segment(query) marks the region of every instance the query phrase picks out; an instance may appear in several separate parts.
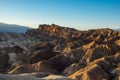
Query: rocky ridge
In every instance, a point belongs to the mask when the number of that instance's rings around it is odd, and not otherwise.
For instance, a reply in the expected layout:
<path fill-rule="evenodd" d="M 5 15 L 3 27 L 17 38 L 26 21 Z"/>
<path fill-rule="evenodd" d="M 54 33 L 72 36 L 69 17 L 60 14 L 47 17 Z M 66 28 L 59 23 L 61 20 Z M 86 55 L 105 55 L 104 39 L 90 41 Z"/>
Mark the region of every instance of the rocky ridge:
<path fill-rule="evenodd" d="M 24 34 L 3 33 L 0 33 L 0 62 L 0 72 L 6 74 L 12 75 L 17 74 L 19 75 L 25 73 L 29 74 L 34 73 L 38 73 L 40 78 L 45 77 L 52 74 L 57 75 L 65 76 L 69 79 L 82 80 L 119 80 L 120 76 L 120 32 L 110 29 L 107 28 L 95 29 L 85 31 L 81 31 L 71 28 L 63 27 L 53 24 L 49 25 L 43 24 L 45 25 L 39 25 L 38 29 L 33 29 L 29 30 Z"/>

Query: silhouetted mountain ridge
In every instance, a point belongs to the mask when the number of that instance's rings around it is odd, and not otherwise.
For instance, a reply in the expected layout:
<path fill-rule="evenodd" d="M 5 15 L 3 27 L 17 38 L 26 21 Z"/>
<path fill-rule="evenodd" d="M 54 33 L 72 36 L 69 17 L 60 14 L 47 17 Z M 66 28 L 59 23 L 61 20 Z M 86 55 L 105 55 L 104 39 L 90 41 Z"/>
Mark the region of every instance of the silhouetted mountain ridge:
<path fill-rule="evenodd" d="M 12 32 L 21 33 L 25 33 L 26 31 L 27 30 L 32 28 L 26 26 L 16 25 L 12 24 L 0 23 L 0 32 Z"/>

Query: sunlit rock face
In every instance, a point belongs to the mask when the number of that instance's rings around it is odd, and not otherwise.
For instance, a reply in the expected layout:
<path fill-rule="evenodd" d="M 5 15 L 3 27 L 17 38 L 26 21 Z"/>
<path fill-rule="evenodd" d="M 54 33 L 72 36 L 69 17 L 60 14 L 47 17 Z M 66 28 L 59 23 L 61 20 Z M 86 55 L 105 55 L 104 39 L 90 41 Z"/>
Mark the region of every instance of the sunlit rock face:
<path fill-rule="evenodd" d="M 16 77 L 21 80 L 27 79 L 29 78 L 33 80 L 51 79 L 51 75 L 60 75 L 55 78 L 55 79 L 68 80 L 98 80 L 119 80 L 120 76 L 120 32 L 110 29 L 107 28 L 95 29 L 85 31 L 81 31 L 71 28 L 66 27 L 62 27 L 58 25 L 52 24 L 51 25 L 43 24 L 44 25 L 39 25 L 38 29 L 33 29 L 27 30 L 25 34 L 11 33 L 0 33 L 0 71 L 1 73 L 5 73 L 5 75 L 1 74 L 0 79 L 4 76 L 9 77 L 11 77 L 10 74 Z M 26 76 L 22 77 L 24 76 L 20 74 L 33 75 L 31 76 Z M 8 80 L 7 78 L 4 79 Z M 34 75 L 32 74 L 35 73 Z M 65 76 L 67 77 L 62 77 Z"/>
<path fill-rule="evenodd" d="M 27 31 L 26 34 L 31 35 L 39 34 L 44 35 L 46 35 L 58 38 L 65 38 L 72 37 L 70 38 L 74 37 L 77 37 L 79 35 L 79 31 L 76 30 L 72 28 L 62 27 L 59 26 L 54 24 L 49 25 L 43 24 L 45 25 L 39 25 L 38 29 L 30 30 Z"/>

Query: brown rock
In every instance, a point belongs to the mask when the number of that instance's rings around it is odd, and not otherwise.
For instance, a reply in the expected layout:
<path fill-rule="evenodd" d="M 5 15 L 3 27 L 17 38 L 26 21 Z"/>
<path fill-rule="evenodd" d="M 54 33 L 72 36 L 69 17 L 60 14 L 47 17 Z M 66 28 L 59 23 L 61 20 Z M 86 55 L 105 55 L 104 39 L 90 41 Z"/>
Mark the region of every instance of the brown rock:
<path fill-rule="evenodd" d="M 78 62 L 80 63 L 74 63 L 65 69 L 62 73 L 62 75 L 68 76 L 72 74 L 78 70 L 84 68 L 86 65 L 87 64 L 82 61 Z"/>
<path fill-rule="evenodd" d="M 88 63 L 89 63 L 104 56 L 111 55 L 109 54 L 110 50 L 110 49 L 108 45 L 98 45 L 100 46 L 95 46 L 97 47 L 93 48 L 88 49 L 82 59 L 86 61 Z"/>
<path fill-rule="evenodd" d="M 53 51 L 54 45 L 50 43 L 44 42 L 43 43 L 39 43 L 35 44 L 31 47 L 32 49 L 31 48 L 32 52 L 30 55 L 29 59 L 27 60 L 31 63 L 33 63 L 43 60 L 48 59 L 56 55 L 55 51 L 54 53 Z"/>
<path fill-rule="evenodd" d="M 9 58 L 8 54 L 4 54 L 0 52 L 0 72 L 5 72 L 9 65 Z"/>
<path fill-rule="evenodd" d="M 24 64 L 20 65 L 22 64 L 15 66 L 16 67 L 11 70 L 9 70 L 8 74 L 15 74 L 28 73 L 39 72 L 43 72 L 47 73 L 51 74 L 49 73 L 53 74 L 57 74 L 57 71 L 51 68 L 52 67 L 48 64 L 47 63 L 46 61 L 40 61 L 42 62 L 38 62 L 33 64 Z"/>
<path fill-rule="evenodd" d="M 17 46 L 14 46 L 10 47 L 6 47 L 2 48 L 2 52 L 7 53 L 23 53 L 24 49 L 20 48 L 22 47 Z"/>
<path fill-rule="evenodd" d="M 104 79 L 109 80 L 110 77 L 109 76 L 99 65 L 93 65 L 93 66 L 85 68 L 86 69 L 81 69 L 76 72 L 73 74 L 68 77 L 75 79 L 76 80 L 103 80 Z"/>
<path fill-rule="evenodd" d="M 8 67 L 9 69 L 8 73 L 11 74 L 31 73 L 36 72 L 42 72 L 52 74 L 59 74 L 71 77 L 72 78 L 78 80 L 97 80 L 108 79 L 106 80 L 113 79 L 119 79 L 119 74 L 120 54 L 120 44 L 119 46 L 120 38 L 120 32 L 106 28 L 97 29 L 84 31 L 81 31 L 70 28 L 65 27 L 61 27 L 57 25 L 53 24 L 49 25 L 40 25 L 38 29 L 36 29 L 28 30 L 25 35 L 29 38 L 36 42 L 36 43 L 31 46 L 32 42 L 30 42 L 31 44 L 27 44 L 24 46 L 28 47 L 28 51 L 26 52 L 25 53 L 29 53 L 28 55 L 24 55 L 24 54 L 24 50 L 21 47 L 17 46 L 9 47 L 5 47 L 0 49 L 1 52 L 0 57 L 0 66 L 1 66 L 5 65 L 4 67 L 6 70 L 6 66 L 7 64 L 8 66 L 7 60 L 8 58 L 6 58 L 5 54 L 10 53 L 8 54 L 12 56 L 12 58 L 9 56 L 9 60 L 13 61 L 13 64 L 12 64 Z M 14 55 L 19 56 L 19 60 L 14 60 Z M 20 59 L 21 63 L 18 62 Z M 2 68 L 0 68 L 0 69 L 4 69 Z"/>

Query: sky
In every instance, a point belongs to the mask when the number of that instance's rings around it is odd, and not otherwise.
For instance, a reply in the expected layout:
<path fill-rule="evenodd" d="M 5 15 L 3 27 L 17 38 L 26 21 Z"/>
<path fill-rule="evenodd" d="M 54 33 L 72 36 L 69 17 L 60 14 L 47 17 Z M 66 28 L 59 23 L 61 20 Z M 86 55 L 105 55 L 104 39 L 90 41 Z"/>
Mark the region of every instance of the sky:
<path fill-rule="evenodd" d="M 2 22 L 12 24 L 16 24 L 28 26 L 35 28 L 37 28 L 39 24 L 52 24 L 52 23 L 63 26 L 79 29 L 80 30 L 98 28 L 105 28 L 120 29 L 120 0 L 0 0 L 0 22 Z"/>

